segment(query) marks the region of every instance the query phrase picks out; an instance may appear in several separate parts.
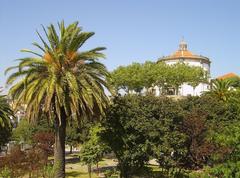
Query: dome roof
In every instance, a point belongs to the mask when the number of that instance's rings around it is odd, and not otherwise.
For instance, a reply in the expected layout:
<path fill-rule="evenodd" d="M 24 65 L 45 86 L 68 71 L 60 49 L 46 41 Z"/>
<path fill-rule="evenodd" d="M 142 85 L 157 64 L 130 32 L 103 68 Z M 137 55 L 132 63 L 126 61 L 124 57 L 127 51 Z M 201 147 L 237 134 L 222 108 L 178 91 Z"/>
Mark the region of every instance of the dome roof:
<path fill-rule="evenodd" d="M 239 78 L 239 76 L 234 73 L 227 73 L 227 74 L 217 77 L 218 80 L 222 80 L 235 78 Z"/>
<path fill-rule="evenodd" d="M 165 56 L 159 59 L 159 61 L 164 61 L 180 59 L 189 59 L 193 60 L 202 61 L 208 63 L 210 63 L 210 60 L 206 57 L 200 55 L 196 55 L 191 52 L 187 49 L 187 44 L 186 42 L 182 40 L 179 45 L 179 49 L 175 52 L 172 54 L 168 56 Z"/>
<path fill-rule="evenodd" d="M 171 55 L 169 57 L 177 58 L 181 58 L 184 57 L 186 58 L 191 57 L 189 58 L 196 56 L 194 55 L 189 51 L 187 50 L 182 51 L 184 50 L 179 50 L 175 52 Z"/>

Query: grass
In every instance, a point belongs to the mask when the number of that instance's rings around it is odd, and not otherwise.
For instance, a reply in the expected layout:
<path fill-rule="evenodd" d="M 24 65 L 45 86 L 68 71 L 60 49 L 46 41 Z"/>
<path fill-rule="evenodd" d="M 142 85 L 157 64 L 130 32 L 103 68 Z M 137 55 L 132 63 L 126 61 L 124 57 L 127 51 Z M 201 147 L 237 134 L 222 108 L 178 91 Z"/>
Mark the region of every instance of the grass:
<path fill-rule="evenodd" d="M 88 170 L 87 166 L 83 165 L 79 162 L 75 163 L 67 163 L 66 166 L 66 177 L 69 178 L 89 178 L 88 171 Z M 103 160 L 99 162 L 99 167 L 101 171 L 101 168 L 107 167 L 116 166 L 117 163 L 111 159 L 103 159 Z M 98 176 L 96 172 L 93 172 L 92 174 L 92 178 L 98 178 Z M 79 155 L 69 155 L 65 157 L 68 158 L 72 158 L 77 156 Z M 96 169 L 96 165 L 93 165 L 92 167 L 95 171 Z"/>

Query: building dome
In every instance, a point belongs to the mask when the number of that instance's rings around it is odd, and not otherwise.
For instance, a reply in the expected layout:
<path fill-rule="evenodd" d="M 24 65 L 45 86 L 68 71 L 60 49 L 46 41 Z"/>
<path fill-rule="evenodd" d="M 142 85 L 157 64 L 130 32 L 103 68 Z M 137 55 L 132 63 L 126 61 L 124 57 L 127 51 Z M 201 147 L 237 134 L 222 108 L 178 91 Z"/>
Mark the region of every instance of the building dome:
<path fill-rule="evenodd" d="M 186 64 L 190 66 L 201 67 L 206 73 L 206 75 L 209 79 L 210 77 L 210 65 L 211 61 L 207 57 L 199 55 L 194 54 L 188 50 L 188 46 L 186 42 L 183 40 L 182 40 L 179 45 L 179 49 L 170 55 L 168 56 L 164 56 L 160 58 L 159 58 L 157 62 L 164 62 L 168 65 L 173 65 L 177 63 L 182 63 Z M 194 96 L 198 95 L 198 96 L 202 94 L 203 92 L 208 91 L 209 87 L 210 86 L 206 83 L 202 83 L 201 81 L 198 86 L 193 88 L 189 83 L 184 83 L 179 87 L 180 95 L 183 96 L 193 95 Z"/>
<path fill-rule="evenodd" d="M 165 62 L 169 61 L 173 61 L 180 62 L 177 60 L 179 60 L 183 61 L 181 60 L 194 61 L 198 61 L 202 63 L 206 63 L 209 64 L 211 63 L 209 59 L 209 58 L 199 55 L 196 55 L 189 51 L 187 47 L 187 43 L 183 40 L 182 40 L 179 45 L 179 49 L 175 52 L 172 54 L 168 56 L 165 56 L 161 58 L 157 61 L 161 62 L 159 61 L 165 61 Z"/>

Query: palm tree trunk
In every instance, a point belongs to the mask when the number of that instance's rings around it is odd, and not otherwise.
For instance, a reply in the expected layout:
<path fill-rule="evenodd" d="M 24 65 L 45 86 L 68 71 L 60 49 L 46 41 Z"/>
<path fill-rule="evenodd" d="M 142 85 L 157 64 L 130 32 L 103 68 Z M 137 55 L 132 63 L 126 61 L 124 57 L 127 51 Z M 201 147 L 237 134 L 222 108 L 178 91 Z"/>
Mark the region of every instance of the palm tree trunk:
<path fill-rule="evenodd" d="M 55 123 L 55 137 L 54 154 L 54 162 L 55 178 L 65 178 L 65 145 L 66 127 L 66 116 L 64 111 L 63 111 L 61 116 L 61 124 L 58 119 L 59 118 L 56 118 Z"/>

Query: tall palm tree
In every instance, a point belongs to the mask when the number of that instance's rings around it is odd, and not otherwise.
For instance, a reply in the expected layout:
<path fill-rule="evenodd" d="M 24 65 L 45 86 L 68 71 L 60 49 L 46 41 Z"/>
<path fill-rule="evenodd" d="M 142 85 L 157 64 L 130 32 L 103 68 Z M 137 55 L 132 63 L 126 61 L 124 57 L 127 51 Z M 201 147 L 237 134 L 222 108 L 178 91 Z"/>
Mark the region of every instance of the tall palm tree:
<path fill-rule="evenodd" d="M 9 104 L 7 101 L 6 97 L 4 95 L 0 95 L 0 128 L 3 127 L 11 127 L 10 117 L 13 116 L 13 113 Z"/>
<path fill-rule="evenodd" d="M 42 53 L 29 50 L 21 50 L 27 52 L 35 56 L 19 59 L 19 65 L 9 68 L 5 71 L 14 70 L 7 80 L 7 84 L 13 85 L 8 92 L 16 102 L 16 106 L 22 104 L 26 105 L 26 116 L 31 119 L 37 119 L 42 112 L 48 113 L 49 117 L 53 118 L 55 122 L 55 142 L 54 155 L 55 177 L 61 178 L 65 176 L 65 148 L 66 122 L 74 118 L 80 122 L 82 118 L 97 118 L 103 113 L 108 104 L 108 98 L 103 90 L 109 90 L 109 87 L 105 80 L 109 74 L 103 64 L 97 60 L 105 57 L 101 51 L 105 49 L 103 46 L 86 51 L 79 50 L 88 39 L 95 34 L 92 32 L 83 32 L 76 22 L 66 27 L 62 21 L 58 26 L 59 34 L 52 23 L 46 30 L 43 26 L 47 41 L 37 32 L 38 35 L 43 45 L 42 46 L 37 43 L 33 43 Z"/>

